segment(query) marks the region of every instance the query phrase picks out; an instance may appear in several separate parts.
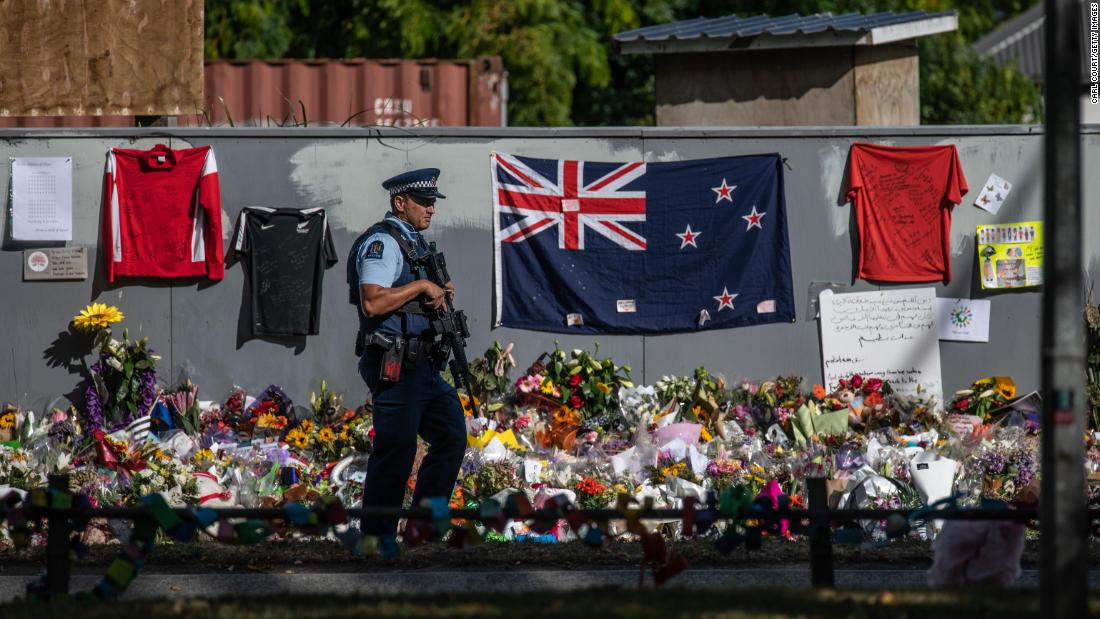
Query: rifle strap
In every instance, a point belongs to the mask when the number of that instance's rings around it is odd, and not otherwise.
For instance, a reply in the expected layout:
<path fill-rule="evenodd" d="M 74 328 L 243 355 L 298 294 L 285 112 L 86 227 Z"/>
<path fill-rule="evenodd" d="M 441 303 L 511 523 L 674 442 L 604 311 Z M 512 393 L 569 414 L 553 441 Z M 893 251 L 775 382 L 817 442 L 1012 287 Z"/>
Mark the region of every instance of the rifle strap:
<path fill-rule="evenodd" d="M 397 243 L 404 257 L 408 263 L 414 277 L 419 279 L 418 274 L 417 264 L 419 257 L 419 253 L 415 247 L 408 240 L 396 224 L 389 221 L 384 220 L 380 223 Z"/>
<path fill-rule="evenodd" d="M 409 267 L 414 279 L 420 279 L 419 252 L 408 240 L 397 225 L 390 221 L 384 220 L 380 223 L 389 235 L 395 240 Z M 395 311 L 401 316 L 403 330 L 407 330 L 407 315 L 411 314 L 424 315 L 425 313 L 419 301 L 415 300 L 407 303 Z"/>

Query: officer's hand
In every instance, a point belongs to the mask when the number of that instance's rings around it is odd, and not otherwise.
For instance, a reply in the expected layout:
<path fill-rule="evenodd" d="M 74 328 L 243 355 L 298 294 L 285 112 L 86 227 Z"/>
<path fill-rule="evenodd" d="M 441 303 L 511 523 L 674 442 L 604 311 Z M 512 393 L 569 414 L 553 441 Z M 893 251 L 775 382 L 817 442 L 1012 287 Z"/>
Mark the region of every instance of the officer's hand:
<path fill-rule="evenodd" d="M 453 301 L 455 294 L 455 287 L 452 281 L 448 281 L 444 287 L 446 294 L 449 299 Z"/>
<path fill-rule="evenodd" d="M 446 291 L 435 283 L 427 280 L 418 280 L 422 282 L 422 293 L 426 299 L 423 303 L 432 309 L 439 309 L 444 308 Z"/>

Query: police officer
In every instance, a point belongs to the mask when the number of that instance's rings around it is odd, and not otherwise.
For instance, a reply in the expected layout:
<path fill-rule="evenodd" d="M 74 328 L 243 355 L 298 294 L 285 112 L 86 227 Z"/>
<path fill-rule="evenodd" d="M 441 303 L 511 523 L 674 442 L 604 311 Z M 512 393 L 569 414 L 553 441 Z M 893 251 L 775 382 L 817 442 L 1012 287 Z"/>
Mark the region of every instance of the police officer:
<path fill-rule="evenodd" d="M 360 374 L 373 395 L 374 446 L 368 461 L 363 507 L 401 507 L 417 448 L 417 434 L 430 445 L 421 465 L 412 499 L 414 507 L 424 497 L 450 497 L 466 450 L 466 430 L 464 417 L 455 389 L 446 383 L 430 363 L 434 341 L 423 307 L 439 309 L 455 291 L 450 281 L 442 288 L 425 278 L 425 274 L 408 260 L 408 256 L 429 251 L 420 231 L 429 228 L 437 199 L 445 198 L 436 187 L 439 169 L 422 169 L 401 174 L 382 182 L 390 198 L 390 212 L 355 241 L 347 263 L 351 302 L 358 307 L 360 331 L 357 346 Z M 364 534 L 388 535 L 396 532 L 396 519 L 363 519 Z"/>

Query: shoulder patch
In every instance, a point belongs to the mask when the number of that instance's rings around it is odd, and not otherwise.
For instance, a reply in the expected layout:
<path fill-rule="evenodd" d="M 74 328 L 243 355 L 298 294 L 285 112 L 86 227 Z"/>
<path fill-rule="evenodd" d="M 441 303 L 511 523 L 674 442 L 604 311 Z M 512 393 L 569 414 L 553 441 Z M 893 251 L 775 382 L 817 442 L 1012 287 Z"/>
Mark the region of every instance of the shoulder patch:
<path fill-rule="evenodd" d="M 368 246 L 365 255 L 365 259 L 379 259 L 383 257 L 384 243 L 380 240 L 374 240 Z"/>

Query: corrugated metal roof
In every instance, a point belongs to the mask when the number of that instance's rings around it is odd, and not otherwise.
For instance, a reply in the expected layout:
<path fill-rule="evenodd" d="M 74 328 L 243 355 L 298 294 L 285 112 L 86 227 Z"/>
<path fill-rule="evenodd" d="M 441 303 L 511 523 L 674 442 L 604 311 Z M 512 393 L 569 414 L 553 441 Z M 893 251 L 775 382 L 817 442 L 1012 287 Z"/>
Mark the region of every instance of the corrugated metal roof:
<path fill-rule="evenodd" d="M 883 12 L 871 14 L 850 13 L 842 15 L 834 15 L 827 13 L 805 16 L 795 14 L 779 17 L 764 15 L 753 17 L 741 17 L 734 15 L 718 18 L 698 18 L 642 28 L 615 34 L 614 39 L 619 42 L 642 40 L 651 41 L 663 41 L 673 39 L 686 40 L 704 37 L 717 38 L 737 38 L 754 37 L 762 34 L 779 35 L 810 35 L 828 31 L 869 32 L 873 29 L 953 16 L 954 12 L 932 13 L 921 11 L 903 13 Z"/>
<path fill-rule="evenodd" d="M 1009 20 L 986 35 L 973 44 L 973 49 L 979 53 L 996 59 L 1002 63 L 1015 63 L 1018 69 L 1040 85 L 1045 81 L 1045 42 L 1044 32 L 1045 15 L 1044 4 L 1040 2 L 1021 14 Z M 1081 66 L 1082 76 L 1088 76 L 1088 62 L 1087 43 L 1089 39 L 1089 3 L 1081 1 L 1080 35 L 1082 43 Z"/>
<path fill-rule="evenodd" d="M 398 126 L 500 126 L 505 123 L 506 77 L 500 57 L 484 57 L 473 60 L 377 60 L 371 59 L 206 61 L 204 75 L 204 109 L 206 115 L 183 115 L 175 117 L 178 126 L 204 126 L 210 124 L 227 124 L 230 117 L 235 125 L 269 126 L 303 124 L 334 124 Z M 62 127 L 135 126 L 134 116 L 38 116 L 30 117 L 0 117 L 0 127 Z"/>

